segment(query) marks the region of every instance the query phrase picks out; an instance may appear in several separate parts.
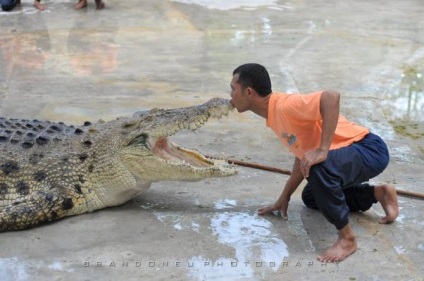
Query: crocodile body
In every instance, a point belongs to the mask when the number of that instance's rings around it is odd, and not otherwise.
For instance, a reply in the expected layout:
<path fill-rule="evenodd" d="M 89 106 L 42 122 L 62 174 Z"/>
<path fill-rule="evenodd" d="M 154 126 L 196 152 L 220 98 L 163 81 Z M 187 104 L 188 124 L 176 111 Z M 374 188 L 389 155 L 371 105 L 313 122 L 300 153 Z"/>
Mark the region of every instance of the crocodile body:
<path fill-rule="evenodd" d="M 227 114 L 232 108 L 228 100 L 215 98 L 201 105 L 183 108 L 169 109 L 156 109 L 137 113 L 130 117 L 124 117 L 108 122 L 101 121 L 94 123 L 86 122 L 80 126 L 69 126 L 61 122 L 0 118 L 0 231 L 19 230 L 32 227 L 64 217 L 90 212 L 100 209 L 125 203 L 140 192 L 148 188 L 152 182 L 167 180 L 200 180 L 206 178 L 228 176 L 236 173 L 235 168 L 224 161 L 206 159 L 199 152 L 183 148 L 169 142 L 167 137 L 183 129 L 195 130 L 206 122 L 210 116 L 218 118 Z"/>

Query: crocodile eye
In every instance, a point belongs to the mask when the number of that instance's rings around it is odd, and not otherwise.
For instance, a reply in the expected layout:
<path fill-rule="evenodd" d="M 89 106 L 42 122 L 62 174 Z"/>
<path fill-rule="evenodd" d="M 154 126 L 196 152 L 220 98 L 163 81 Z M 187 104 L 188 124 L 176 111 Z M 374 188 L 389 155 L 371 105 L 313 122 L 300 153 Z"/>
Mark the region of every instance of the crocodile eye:
<path fill-rule="evenodd" d="M 129 145 L 134 145 L 136 146 L 141 145 L 147 148 L 148 148 L 148 140 L 149 136 L 147 134 L 143 133 L 139 135 L 130 142 Z"/>

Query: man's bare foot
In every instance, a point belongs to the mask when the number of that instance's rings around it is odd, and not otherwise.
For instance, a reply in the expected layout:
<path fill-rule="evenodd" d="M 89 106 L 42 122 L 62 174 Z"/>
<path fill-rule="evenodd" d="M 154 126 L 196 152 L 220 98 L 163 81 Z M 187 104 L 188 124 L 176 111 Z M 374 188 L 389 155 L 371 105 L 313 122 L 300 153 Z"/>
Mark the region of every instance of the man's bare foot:
<path fill-rule="evenodd" d="M 95 0 L 96 5 L 96 9 L 100 10 L 105 8 L 106 5 L 105 5 L 103 1 L 99 0 Z"/>
<path fill-rule="evenodd" d="M 387 184 L 388 185 L 383 185 L 375 186 L 374 190 L 374 194 L 377 200 L 382 206 L 387 216 L 380 218 L 378 222 L 381 224 L 385 224 L 393 222 L 397 218 L 399 211 L 397 195 L 395 187 Z"/>
<path fill-rule="evenodd" d="M 319 256 L 317 259 L 321 262 L 329 263 L 328 262 L 338 263 L 342 261 L 349 256 L 355 252 L 357 248 L 356 240 L 353 232 L 349 224 L 343 228 L 339 230 L 339 236 L 337 241 L 330 248 L 325 251 L 323 255 Z"/>
<path fill-rule="evenodd" d="M 73 6 L 75 10 L 76 9 L 77 10 L 87 7 L 87 0 L 79 0 L 79 2 Z"/>
<path fill-rule="evenodd" d="M 36 0 L 34 2 L 34 7 L 41 11 L 44 11 L 46 8 L 46 6 L 45 6 L 38 1 Z"/>

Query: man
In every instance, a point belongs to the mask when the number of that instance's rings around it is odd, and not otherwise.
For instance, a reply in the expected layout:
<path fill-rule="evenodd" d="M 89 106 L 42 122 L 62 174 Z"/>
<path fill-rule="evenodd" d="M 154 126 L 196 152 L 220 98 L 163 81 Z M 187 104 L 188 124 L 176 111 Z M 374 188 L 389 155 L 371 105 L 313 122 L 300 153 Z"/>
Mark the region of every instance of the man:
<path fill-rule="evenodd" d="M 21 4 L 21 0 L 0 0 L 1 7 L 3 11 L 9 11 L 13 10 L 16 6 Z M 34 7 L 42 11 L 46 9 L 46 7 L 40 3 L 40 0 L 34 0 Z"/>
<path fill-rule="evenodd" d="M 10 11 L 15 8 L 19 3 L 20 5 L 20 0 L 0 0 L 1 7 L 3 11 Z"/>
<path fill-rule="evenodd" d="M 258 209 L 261 215 L 280 210 L 283 218 L 287 218 L 287 210 L 291 195 L 305 178 L 308 182 L 302 193 L 302 199 L 306 206 L 320 210 L 330 223 L 334 224 L 338 231 L 338 240 L 317 259 L 322 262 L 340 262 L 356 251 L 357 245 L 354 234 L 349 224 L 348 215 L 349 211 L 364 211 L 370 208 L 372 204 L 379 202 L 387 215 L 380 219 L 378 223 L 392 223 L 399 214 L 396 190 L 392 185 L 383 185 L 373 186 L 363 183 L 381 173 L 388 166 L 389 158 L 387 147 L 381 138 L 371 132 L 366 128 L 349 121 L 339 114 L 340 93 L 333 91 L 323 91 L 306 94 L 289 94 L 272 92 L 270 78 L 267 71 L 262 65 L 251 63 L 242 65 L 234 70 L 231 85 L 231 104 L 240 112 L 251 111 L 266 119 L 266 125 L 272 129 L 280 140 L 295 156 L 292 172 L 280 196 L 274 205 Z"/>
<path fill-rule="evenodd" d="M 87 7 L 87 0 L 79 0 L 77 4 L 74 5 L 74 9 L 79 10 L 84 8 Z M 96 8 L 98 10 L 104 9 L 106 5 L 105 4 L 102 0 L 95 0 Z"/>

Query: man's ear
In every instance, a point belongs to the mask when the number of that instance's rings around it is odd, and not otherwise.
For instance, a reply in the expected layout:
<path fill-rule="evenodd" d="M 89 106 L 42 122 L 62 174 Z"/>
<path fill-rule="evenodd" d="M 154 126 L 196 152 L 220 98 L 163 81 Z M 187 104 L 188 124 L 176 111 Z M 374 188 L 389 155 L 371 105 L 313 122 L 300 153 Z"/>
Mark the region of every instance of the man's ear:
<path fill-rule="evenodd" d="M 247 92 L 247 96 L 250 97 L 252 93 L 252 88 L 250 87 L 248 87 L 244 90 Z"/>
<path fill-rule="evenodd" d="M 256 91 L 251 87 L 247 87 L 246 89 L 248 94 L 248 97 L 253 98 L 257 95 Z"/>

